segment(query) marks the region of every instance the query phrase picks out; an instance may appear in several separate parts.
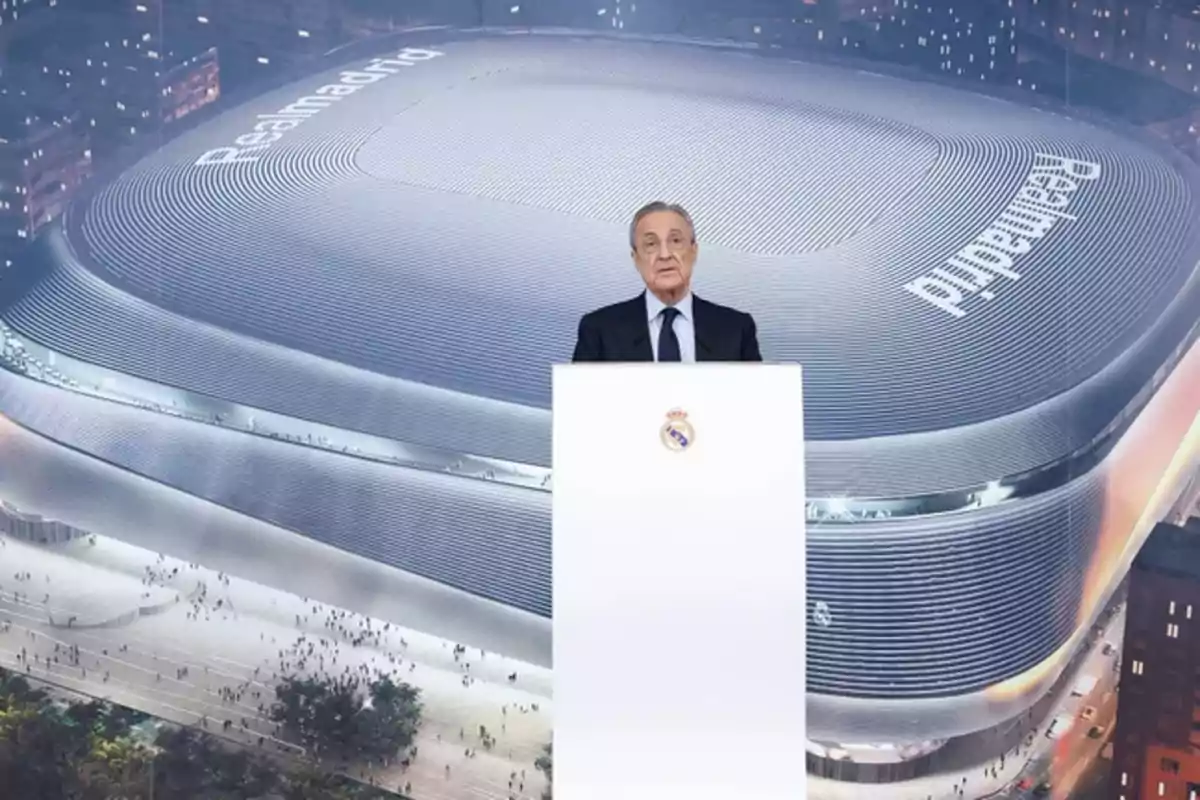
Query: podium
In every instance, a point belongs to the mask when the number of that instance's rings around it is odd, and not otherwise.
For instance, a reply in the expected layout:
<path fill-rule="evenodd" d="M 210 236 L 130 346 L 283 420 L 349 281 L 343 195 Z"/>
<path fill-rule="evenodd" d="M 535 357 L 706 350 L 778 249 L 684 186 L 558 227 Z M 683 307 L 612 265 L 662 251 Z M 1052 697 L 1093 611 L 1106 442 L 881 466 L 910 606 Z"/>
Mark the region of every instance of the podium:
<path fill-rule="evenodd" d="M 790 800 L 805 797 L 805 497 L 801 366 L 728 363 L 674 364 L 561 364 L 553 370 L 553 576 L 554 792 L 557 800 L 660 800 L 664 798 Z"/>

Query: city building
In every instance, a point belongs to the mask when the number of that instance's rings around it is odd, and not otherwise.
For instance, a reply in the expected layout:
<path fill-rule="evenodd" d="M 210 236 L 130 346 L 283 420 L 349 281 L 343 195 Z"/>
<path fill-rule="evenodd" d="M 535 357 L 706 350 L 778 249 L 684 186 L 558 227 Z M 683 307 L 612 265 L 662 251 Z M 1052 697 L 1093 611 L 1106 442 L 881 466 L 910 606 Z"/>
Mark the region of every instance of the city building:
<path fill-rule="evenodd" d="M 92 174 L 91 151 L 77 116 L 42 116 L 29 97 L 14 90 L 3 89 L 0 94 L 0 269 L 10 267 L 39 229 L 59 215 L 79 187 Z"/>
<path fill-rule="evenodd" d="M 50 9 L 61 8 L 60 0 L 0 0 L 0 61 L 2 61 L 9 42 L 33 25 L 43 24 L 49 15 L 42 13 Z"/>
<path fill-rule="evenodd" d="M 1191 518 L 1182 527 L 1161 522 L 1150 535 L 1131 568 L 1125 641 L 1113 757 L 1112 787 L 1109 796 L 1117 800 L 1148 800 L 1158 798 L 1193 800 L 1200 785 L 1200 658 L 1200 534 L 1200 518 Z"/>
<path fill-rule="evenodd" d="M 218 44 L 227 80 L 237 84 L 250 82 L 281 67 L 318 56 L 345 42 L 343 18 L 338 0 L 182 0 L 168 8 L 168 23 L 173 29 L 186 30 L 193 36 L 201 35 Z"/>
<path fill-rule="evenodd" d="M 925 69 L 963 79 L 1007 83 L 1015 73 L 1018 49 L 1016 22 L 1010 4 L 996 0 L 964 3 L 946 1 L 918 3 L 911 0 L 902 4 L 906 14 L 901 18 L 902 27 L 909 32 L 906 48 L 916 56 L 910 56 L 916 65 Z"/>
<path fill-rule="evenodd" d="M 794 3 L 756 2 L 723 3 L 719 1 L 691 5 L 682 20 L 683 32 L 698 35 L 715 35 L 785 47 L 792 46 L 883 59 L 966 80 L 1012 83 L 1017 59 L 1015 20 L 1009 4 L 1000 0 L 979 0 L 969 3 L 934 0 L 915 2 L 911 0 L 806 0 Z M 644 16 L 643 4 L 638 3 L 638 16 Z"/>
<path fill-rule="evenodd" d="M 916 67 L 924 71 L 967 80 L 1006 84 L 1012 82 L 1017 61 L 1018 44 L 1012 9 L 1007 2 L 991 0 L 963 3 L 948 0 L 873 2 L 866 0 L 852 0 L 839 5 L 842 25 L 840 44 L 864 56 L 883 59 Z"/>
<path fill-rule="evenodd" d="M 0 0 L 0 25 L 18 21 L 23 17 L 45 8 L 55 7 L 59 0 Z"/>
<path fill-rule="evenodd" d="M 873 22 L 891 19 L 896 13 L 902 0 L 842 0 L 837 4 L 840 21 L 868 21 Z"/>
<path fill-rule="evenodd" d="M 78 114 L 88 133 L 89 143 L 98 164 L 130 148 L 135 151 L 160 141 L 164 126 L 220 97 L 219 59 L 211 43 L 182 28 L 172 28 L 164 17 L 162 0 L 97 0 L 69 8 L 70 13 L 40 16 L 41 24 L 30 24 L 8 43 L 5 84 L 28 95 L 29 101 L 51 115 Z"/>
<path fill-rule="evenodd" d="M 409 0 L 401 4 L 380 0 L 340 0 L 341 27 L 347 40 L 363 39 L 407 28 L 434 25 L 451 25 L 470 27 L 482 25 L 519 25 L 521 7 L 508 0 Z"/>
<path fill-rule="evenodd" d="M 1073 105 L 1086 106 L 1144 127 L 1193 159 L 1200 159 L 1200 8 L 1194 2 L 1102 0 L 1014 0 L 1014 10 L 1021 36 L 1019 83 L 1031 90 L 1060 97 Z"/>
<path fill-rule="evenodd" d="M 1190 93 L 1200 94 L 1200 16 L 1194 3 L 1152 2 L 1132 2 L 1128 0 L 1014 0 L 1013 9 L 1020 30 L 1033 38 L 1052 42 L 1071 54 L 1106 63 L 1143 75 Z"/>
<path fill-rule="evenodd" d="M 217 52 L 212 42 L 183 27 L 170 25 L 164 13 L 162 0 L 132 0 L 114 12 L 91 19 L 73 54 L 62 44 L 54 55 L 73 66 L 80 107 L 88 114 L 95 129 L 94 145 L 100 157 L 107 157 L 127 147 L 140 150 L 139 144 L 160 138 L 166 125 L 220 98 L 220 78 Z"/>
<path fill-rule="evenodd" d="M 1189 157 L 1200 162 L 1200 107 L 1180 116 L 1157 122 L 1150 123 L 1146 126 L 1148 130 L 1166 141 Z"/>

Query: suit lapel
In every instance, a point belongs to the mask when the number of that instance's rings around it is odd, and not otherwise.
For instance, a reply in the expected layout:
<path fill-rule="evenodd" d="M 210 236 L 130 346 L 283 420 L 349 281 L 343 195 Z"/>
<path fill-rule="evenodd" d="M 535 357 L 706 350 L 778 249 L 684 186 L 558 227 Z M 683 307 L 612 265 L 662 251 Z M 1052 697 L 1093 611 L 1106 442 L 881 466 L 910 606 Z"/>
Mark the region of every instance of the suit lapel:
<path fill-rule="evenodd" d="M 697 296 L 693 295 L 692 306 L 694 334 L 695 338 L 696 358 L 697 362 L 713 360 L 714 354 L 709 337 L 711 332 L 711 325 L 705 324 L 710 321 L 706 302 L 702 300 Z"/>
<path fill-rule="evenodd" d="M 650 339 L 649 322 L 646 315 L 646 302 L 644 293 L 628 302 L 625 314 L 626 319 L 624 326 L 626 330 L 630 361 L 647 362 L 654 360 L 652 346 Z"/>

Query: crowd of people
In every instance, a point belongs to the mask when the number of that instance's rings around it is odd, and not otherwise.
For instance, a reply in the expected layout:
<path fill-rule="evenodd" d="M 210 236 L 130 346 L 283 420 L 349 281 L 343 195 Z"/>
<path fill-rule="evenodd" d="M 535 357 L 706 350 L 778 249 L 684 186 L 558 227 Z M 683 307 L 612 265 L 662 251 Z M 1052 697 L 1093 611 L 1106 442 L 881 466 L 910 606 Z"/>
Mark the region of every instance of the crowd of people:
<path fill-rule="evenodd" d="M 167 596 L 170 607 L 123 627 L 54 627 L 45 621 L 55 608 L 57 587 L 65 596 L 80 590 L 62 575 L 22 569 L 0 578 L 0 660 L 34 678 L 113 699 L 281 757 L 307 759 L 367 783 L 430 800 L 493 796 L 503 800 L 534 800 L 545 790 L 545 778 L 535 765 L 549 734 L 529 742 L 527 728 L 516 738 L 509 733 L 512 718 L 542 713 L 539 701 L 489 703 L 488 695 L 458 697 L 451 708 L 441 705 L 448 672 L 472 696 L 479 682 L 510 689 L 509 696 L 520 696 L 520 672 L 503 659 L 461 644 L 441 643 L 444 653 L 433 652 L 430 639 L 392 624 L 302 597 L 288 605 L 275 597 L 265 611 L 240 598 L 252 590 L 230 576 L 158 554 L 142 567 L 140 595 Z M 282 710 L 288 695 L 302 682 L 321 686 L 326 694 L 356 697 L 365 718 L 377 720 L 377 688 L 419 686 L 424 672 L 440 690 L 420 726 L 428 745 L 404 742 L 391 754 L 367 746 L 334 747 L 336 740 L 299 729 Z M 204 651 L 219 624 L 229 648 Z M 400 721 L 412 725 L 411 738 L 417 736 L 417 718 L 410 715 Z M 403 708 L 420 707 L 415 691 Z M 180 625 L 204 626 L 205 631 L 180 629 Z M 97 545 L 81 541 L 73 546 L 86 549 Z M 255 663 L 245 663 L 248 651 L 255 652 Z M 409 646 L 412 636 L 420 636 L 420 646 Z M 380 737 L 358 739 L 358 746 Z"/>

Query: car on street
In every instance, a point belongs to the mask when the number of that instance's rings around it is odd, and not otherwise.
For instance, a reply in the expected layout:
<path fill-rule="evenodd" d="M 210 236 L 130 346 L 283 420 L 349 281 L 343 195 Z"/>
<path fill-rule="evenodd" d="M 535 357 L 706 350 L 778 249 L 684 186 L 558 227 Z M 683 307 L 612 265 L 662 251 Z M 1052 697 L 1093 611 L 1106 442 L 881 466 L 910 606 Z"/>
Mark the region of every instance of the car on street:
<path fill-rule="evenodd" d="M 1046 738 L 1053 740 L 1057 740 L 1067 732 L 1072 726 L 1074 722 L 1072 715 L 1068 714 L 1061 714 L 1052 721 L 1048 727 L 1045 734 Z"/>
<path fill-rule="evenodd" d="M 1071 694 L 1076 697 L 1084 697 L 1091 693 L 1098 683 L 1098 677 L 1089 674 L 1080 677 L 1073 686 Z"/>

